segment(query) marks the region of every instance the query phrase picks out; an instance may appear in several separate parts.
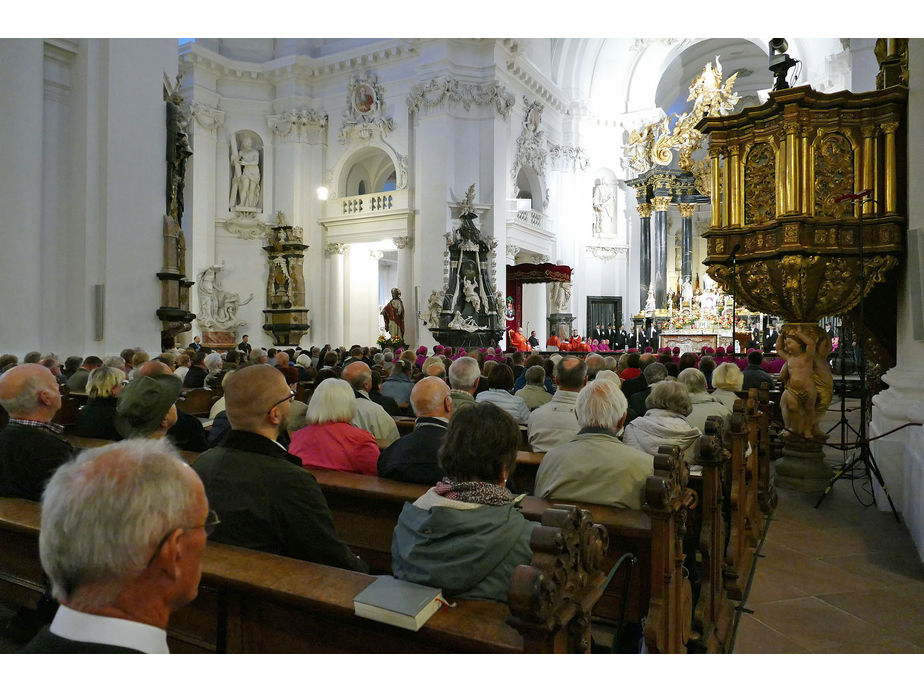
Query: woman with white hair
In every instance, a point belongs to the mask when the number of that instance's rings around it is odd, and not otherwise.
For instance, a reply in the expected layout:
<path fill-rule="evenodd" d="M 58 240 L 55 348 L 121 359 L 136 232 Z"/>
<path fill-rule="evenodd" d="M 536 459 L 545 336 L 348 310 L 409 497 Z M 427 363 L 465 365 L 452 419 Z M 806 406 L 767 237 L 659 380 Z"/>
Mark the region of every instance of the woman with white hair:
<path fill-rule="evenodd" d="M 692 411 L 686 418 L 688 423 L 701 431 L 705 430 L 706 419 L 710 416 L 719 416 L 725 421 L 729 415 L 726 406 L 707 392 L 707 383 L 705 375 L 702 371 L 694 368 L 687 368 L 680 373 L 677 380 L 687 386 L 689 394 Z"/>
<path fill-rule="evenodd" d="M 665 380 L 654 384 L 645 402 L 647 410 L 644 416 L 635 419 L 626 426 L 623 437 L 624 443 L 654 456 L 661 445 L 679 446 L 688 462 L 693 462 L 695 453 L 694 444 L 701 434 L 700 430 L 690 425 L 686 419 L 692 410 L 689 393 L 685 385 L 677 381 Z"/>
<path fill-rule="evenodd" d="M 307 426 L 296 431 L 292 435 L 289 452 L 299 457 L 304 468 L 330 469 L 376 476 L 379 448 L 372 434 L 351 424 L 355 411 L 355 395 L 349 383 L 339 378 L 329 378 L 322 381 L 315 390 L 309 402 L 306 416 Z"/>
<path fill-rule="evenodd" d="M 225 374 L 223 370 L 223 360 L 221 355 L 216 352 L 211 352 L 204 358 L 203 365 L 207 368 L 208 372 L 203 383 L 205 387 L 211 389 L 216 389 L 220 387 Z"/>
<path fill-rule="evenodd" d="M 734 402 L 739 399 L 736 393 L 742 389 L 743 385 L 743 374 L 736 364 L 726 362 L 717 366 L 713 372 L 712 379 L 713 385 L 715 389 L 712 396 L 726 407 L 730 414 L 733 410 Z"/>

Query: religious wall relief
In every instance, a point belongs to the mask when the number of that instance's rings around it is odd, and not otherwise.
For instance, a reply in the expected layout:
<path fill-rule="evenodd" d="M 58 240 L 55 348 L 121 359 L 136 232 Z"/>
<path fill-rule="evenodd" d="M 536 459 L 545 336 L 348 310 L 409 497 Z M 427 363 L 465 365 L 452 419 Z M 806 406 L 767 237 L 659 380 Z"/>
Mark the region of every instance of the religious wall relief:
<path fill-rule="evenodd" d="M 238 318 L 237 313 L 239 307 L 250 303 L 253 298 L 253 293 L 242 301 L 238 293 L 225 290 L 222 284 L 221 274 L 225 268 L 224 262 L 217 264 L 211 265 L 198 274 L 197 285 L 199 300 L 199 308 L 197 316 L 200 327 L 211 330 L 230 331 L 247 323 Z"/>

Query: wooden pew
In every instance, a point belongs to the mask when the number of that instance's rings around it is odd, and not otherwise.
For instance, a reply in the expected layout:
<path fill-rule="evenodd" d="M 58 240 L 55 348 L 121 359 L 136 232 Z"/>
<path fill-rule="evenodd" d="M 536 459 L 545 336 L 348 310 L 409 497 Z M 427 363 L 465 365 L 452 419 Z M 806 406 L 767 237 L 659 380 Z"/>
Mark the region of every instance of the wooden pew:
<path fill-rule="evenodd" d="M 648 478 L 645 510 L 627 510 L 581 503 L 607 531 L 612 549 L 606 558 L 604 569 L 608 571 L 623 554 L 632 553 L 639 558 L 639 568 L 632 576 L 626 614 L 628 620 L 636 622 L 647 616 L 645 637 L 650 652 L 678 653 L 686 651 L 685 643 L 690 637 L 693 604 L 690 583 L 684 576 L 681 543 L 684 522 L 681 518 L 692 503 L 692 495 L 686 487 L 687 471 L 681 455 L 672 448 L 663 448 L 656 457 L 655 476 Z M 405 501 L 411 503 L 427 491 L 426 486 L 331 470 L 311 470 L 323 491 L 339 534 L 375 571 L 390 572 L 392 532 Z M 622 586 L 624 577 L 620 575 L 610 585 L 594 614 L 615 619 L 622 605 Z M 521 509 L 527 518 L 537 521 L 552 502 L 528 496 L 522 500 Z"/>
<path fill-rule="evenodd" d="M 227 545 L 209 544 L 205 549 L 199 597 L 172 617 L 168 632 L 172 652 L 343 653 L 569 653 L 590 652 L 590 613 L 601 594 L 605 575 L 600 567 L 607 549 L 606 533 L 585 510 L 561 505 L 547 509 L 531 538 L 533 556 L 530 565 L 516 568 L 509 593 L 509 606 L 496 602 L 456 600 L 457 607 L 439 611 L 416 633 L 354 616 L 352 599 L 374 580 L 373 576 Z M 0 499 L 0 594 L 14 603 L 33 606 L 45 588 L 38 556 L 40 505 L 23 499 Z"/>
<path fill-rule="evenodd" d="M 219 392 L 206 388 L 194 388 L 185 391 L 175 405 L 183 411 L 199 418 L 208 418 L 211 408 L 214 404 L 221 396 Z"/>
<path fill-rule="evenodd" d="M 690 650 L 705 653 L 723 653 L 728 651 L 733 621 L 733 607 L 728 598 L 724 576 L 724 552 L 726 529 L 722 511 L 724 467 L 729 463 L 731 454 L 723 445 L 723 421 L 721 417 L 709 416 L 705 425 L 705 435 L 701 437 L 696 462 L 703 467 L 700 488 L 700 526 L 698 546 L 701 562 L 699 580 L 699 595 L 694 609 L 693 624 L 694 635 L 690 643 Z"/>
<path fill-rule="evenodd" d="M 761 511 L 766 515 L 771 515 L 777 505 L 778 500 L 773 481 L 773 475 L 771 450 L 773 443 L 770 436 L 769 425 L 771 406 L 770 390 L 764 383 L 758 393 L 758 404 L 761 415 L 758 422 L 759 427 L 758 436 L 758 478 L 757 487 L 758 503 Z"/>
<path fill-rule="evenodd" d="M 726 588 L 730 596 L 736 600 L 742 600 L 753 560 L 754 548 L 749 539 L 748 524 L 749 511 L 747 505 L 749 495 L 747 491 L 747 468 L 749 456 L 745 454 L 748 438 L 747 402 L 740 399 L 734 402 L 734 411 L 731 418 L 728 436 L 731 455 L 729 466 L 725 476 L 730 512 L 728 527 L 728 537 L 725 555 L 725 572 Z"/>

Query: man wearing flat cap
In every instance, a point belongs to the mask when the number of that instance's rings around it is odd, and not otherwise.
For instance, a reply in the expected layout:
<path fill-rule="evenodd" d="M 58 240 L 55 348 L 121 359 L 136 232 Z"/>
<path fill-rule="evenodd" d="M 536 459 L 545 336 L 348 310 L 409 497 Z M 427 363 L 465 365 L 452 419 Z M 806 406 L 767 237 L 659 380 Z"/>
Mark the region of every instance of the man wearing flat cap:
<path fill-rule="evenodd" d="M 134 378 L 122 391 L 118 399 L 115 418 L 115 428 L 123 438 L 162 438 L 177 421 L 177 412 L 175 403 L 180 394 L 182 386 L 178 379 L 171 375 L 157 373 Z"/>

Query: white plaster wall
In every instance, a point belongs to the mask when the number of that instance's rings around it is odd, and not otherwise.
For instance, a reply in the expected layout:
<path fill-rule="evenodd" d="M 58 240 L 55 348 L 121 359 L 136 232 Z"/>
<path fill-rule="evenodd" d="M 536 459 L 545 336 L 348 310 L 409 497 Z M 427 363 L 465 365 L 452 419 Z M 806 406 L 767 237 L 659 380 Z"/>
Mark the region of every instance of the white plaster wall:
<path fill-rule="evenodd" d="M 378 259 L 369 254 L 378 244 L 354 243 L 349 245 L 344 258 L 345 274 L 344 308 L 347 319 L 345 323 L 345 346 L 349 348 L 352 344 L 369 345 L 374 344 L 378 336 L 379 315 L 378 290 Z M 405 311 L 410 310 L 409 301 L 405 299 Z"/>
<path fill-rule="evenodd" d="M 924 422 L 924 335 L 915 335 L 915 323 L 921 321 L 921 273 L 924 269 L 922 258 L 910 255 L 901 271 L 897 317 L 898 354 L 896 367 L 883 376 L 890 388 L 873 398 L 873 412 L 870 436 L 880 435 L 902 424 Z M 904 514 L 904 519 L 924 561 L 924 460 L 920 452 L 924 444 L 921 428 L 911 427 L 875 442 L 871 446 L 894 503 Z M 910 90 L 908 112 L 908 214 L 910 234 L 918 241 L 924 240 L 924 156 L 915 144 L 924 132 L 924 39 L 910 39 L 909 44 L 909 66 Z M 875 483 L 877 506 L 884 511 L 890 511 L 888 502 Z"/>
<path fill-rule="evenodd" d="M 2 353 L 11 352 L 21 357 L 28 351 L 43 347 L 40 330 L 43 268 L 42 261 L 43 251 L 41 242 L 42 180 L 41 158 L 42 142 L 43 80 L 43 43 L 41 39 L 5 39 L 0 42 L 0 83 L 5 93 L 16 97 L 0 99 L 0 156 L 5 163 L 0 169 L 0 235 L 4 249 L 0 256 L 0 281 L 5 299 L 0 302 L 0 328 L 2 332 Z"/>
<path fill-rule="evenodd" d="M 162 75 L 176 73 L 177 56 L 175 39 L 50 41 L 46 50 L 43 40 L 0 41 L 0 72 L 5 91 L 18 94 L 1 106 L 3 160 L 18 160 L 18 167 L 4 167 L 2 204 L 7 233 L 24 238 L 2 256 L 3 293 L 18 300 L 4 302 L 2 321 L 11 350 L 55 350 L 59 355 L 116 352 L 127 346 L 141 346 L 157 354 L 160 348 L 160 323 L 154 312 L 160 304 L 160 283 L 155 274 L 162 267 L 162 222 L 165 209 L 165 109 L 162 97 Z M 93 340 L 92 284 L 105 284 L 104 340 Z"/>

